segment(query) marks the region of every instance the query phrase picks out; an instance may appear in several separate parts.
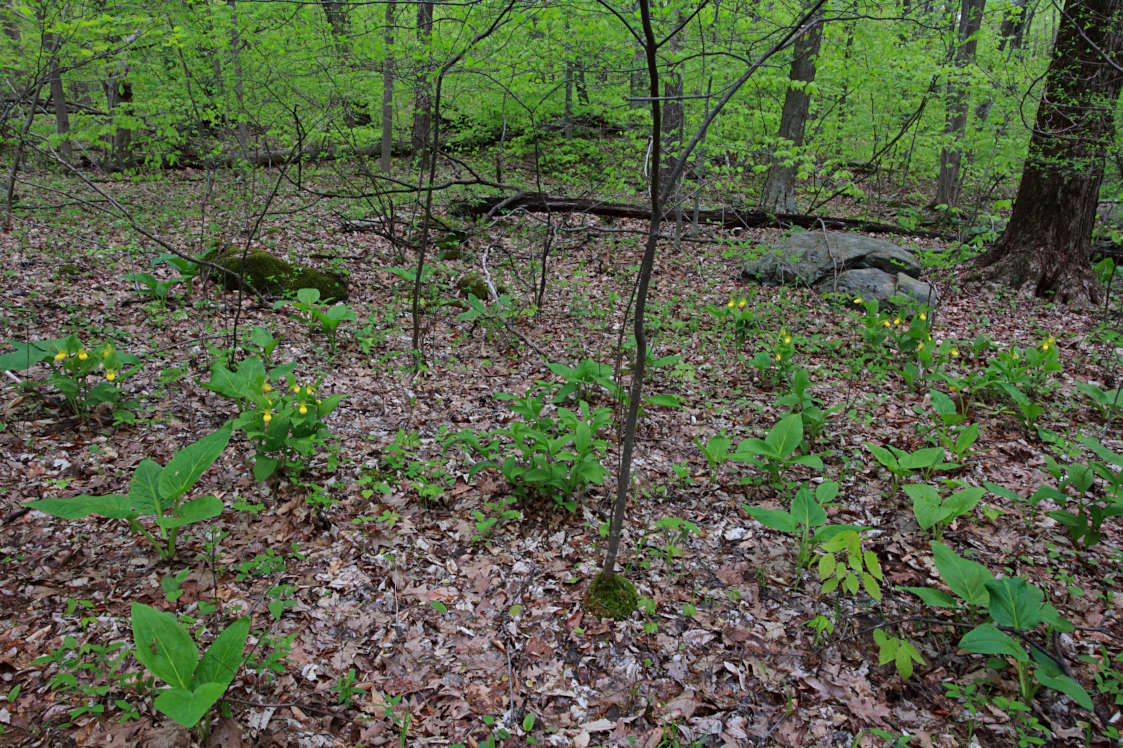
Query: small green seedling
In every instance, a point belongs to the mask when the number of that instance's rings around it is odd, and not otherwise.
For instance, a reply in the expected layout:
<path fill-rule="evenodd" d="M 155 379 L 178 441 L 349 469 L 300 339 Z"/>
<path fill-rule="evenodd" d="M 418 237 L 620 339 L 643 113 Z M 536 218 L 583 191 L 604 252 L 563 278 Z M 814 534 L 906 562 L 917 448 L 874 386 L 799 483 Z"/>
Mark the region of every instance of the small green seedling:
<path fill-rule="evenodd" d="M 914 515 L 922 530 L 931 530 L 935 539 L 941 539 L 945 528 L 951 524 L 955 519 L 968 513 L 977 505 L 987 490 L 981 487 L 967 486 L 959 489 L 945 498 L 941 498 L 939 490 L 931 485 L 923 484 L 908 484 L 902 488 L 913 501 Z"/>
<path fill-rule="evenodd" d="M 800 414 L 792 414 L 778 421 L 763 440 L 753 437 L 743 439 L 729 459 L 762 467 L 768 471 L 773 483 L 778 483 L 781 470 L 796 464 L 808 466 L 816 470 L 822 470 L 823 465 L 821 459 L 816 455 L 795 456 L 794 453 L 803 441 L 803 422 Z"/>
<path fill-rule="evenodd" d="M 879 463 L 890 471 L 893 477 L 891 485 L 890 496 L 895 495 L 901 479 L 915 471 L 921 471 L 928 475 L 934 470 L 939 469 L 944 466 L 944 448 L 938 447 L 922 448 L 910 453 L 891 446 L 883 447 L 866 443 L 867 447 Z"/>

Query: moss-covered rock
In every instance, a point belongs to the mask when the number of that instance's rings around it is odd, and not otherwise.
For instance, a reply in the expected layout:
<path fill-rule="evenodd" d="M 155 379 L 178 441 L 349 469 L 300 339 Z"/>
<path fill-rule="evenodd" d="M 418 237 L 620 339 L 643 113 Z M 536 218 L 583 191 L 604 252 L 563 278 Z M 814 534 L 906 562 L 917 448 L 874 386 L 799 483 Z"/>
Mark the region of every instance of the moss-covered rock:
<path fill-rule="evenodd" d="M 456 282 L 456 287 L 464 296 L 473 295 L 477 298 L 483 300 L 488 300 L 490 297 L 488 288 L 483 278 L 477 273 L 469 273 L 459 278 Z"/>
<path fill-rule="evenodd" d="M 252 287 L 265 294 L 276 295 L 291 294 L 301 288 L 316 288 L 320 293 L 320 298 L 327 302 L 347 300 L 347 290 L 343 277 L 339 274 L 323 272 L 291 263 L 259 249 L 252 249 L 244 254 L 241 248 L 231 248 L 217 253 L 207 259 L 218 265 L 245 277 Z M 228 289 L 237 288 L 238 279 L 231 275 L 224 275 L 223 284 Z"/>
<path fill-rule="evenodd" d="M 593 615 L 621 620 L 626 619 L 638 607 L 638 596 L 634 585 L 625 578 L 617 574 L 607 575 L 602 572 L 592 580 L 582 599 L 582 604 L 585 611 Z"/>

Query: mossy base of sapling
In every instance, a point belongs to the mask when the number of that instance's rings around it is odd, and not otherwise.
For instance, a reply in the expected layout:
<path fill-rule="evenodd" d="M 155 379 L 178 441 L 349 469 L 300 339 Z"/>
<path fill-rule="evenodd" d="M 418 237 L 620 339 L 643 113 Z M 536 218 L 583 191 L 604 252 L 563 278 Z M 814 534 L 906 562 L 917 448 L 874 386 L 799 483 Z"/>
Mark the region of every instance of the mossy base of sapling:
<path fill-rule="evenodd" d="M 593 579 L 582 598 L 582 605 L 585 611 L 593 615 L 621 620 L 626 619 L 638 606 L 638 596 L 634 585 L 624 577 L 615 574 L 607 575 L 602 572 Z"/>

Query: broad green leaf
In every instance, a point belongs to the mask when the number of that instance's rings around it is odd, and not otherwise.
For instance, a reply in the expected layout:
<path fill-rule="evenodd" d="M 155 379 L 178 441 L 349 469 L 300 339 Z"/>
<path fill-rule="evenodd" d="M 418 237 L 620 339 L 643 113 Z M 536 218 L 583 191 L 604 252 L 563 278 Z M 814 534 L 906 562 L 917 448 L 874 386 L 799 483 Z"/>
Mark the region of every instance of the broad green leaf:
<path fill-rule="evenodd" d="M 200 660 L 194 672 L 193 678 L 196 683 L 218 683 L 226 687 L 232 682 L 240 666 L 245 643 L 250 627 L 250 618 L 243 617 L 231 623 L 212 643 Z"/>
<path fill-rule="evenodd" d="M 753 506 L 744 505 L 745 511 L 762 524 L 772 529 L 784 532 L 794 532 L 796 528 L 796 521 L 791 514 L 785 511 L 776 509 L 765 509 Z"/>
<path fill-rule="evenodd" d="M 913 499 L 912 507 L 917 521 L 920 527 L 926 530 L 944 520 L 946 513 L 940 502 L 938 491 L 932 486 L 920 484 L 903 485 L 903 489 L 908 496 Z"/>
<path fill-rule="evenodd" d="M 985 623 L 978 626 L 965 634 L 961 639 L 958 646 L 966 651 L 983 654 L 1004 655 L 1013 657 L 1017 661 L 1023 663 L 1028 662 L 1029 658 L 1024 648 L 1008 635 L 989 623 Z"/>
<path fill-rule="evenodd" d="M 756 437 L 749 437 L 740 442 L 735 452 L 730 455 L 730 459 L 740 462 L 754 462 L 754 457 L 759 455 L 779 460 L 780 456 L 768 443 Z"/>
<path fill-rule="evenodd" d="M 320 293 L 318 289 L 312 288 L 302 288 L 297 291 L 296 297 L 298 301 L 306 306 L 311 306 L 317 304 L 320 299 Z"/>
<path fill-rule="evenodd" d="M 194 641 L 172 614 L 160 611 L 140 603 L 133 603 L 131 608 L 133 633 L 136 657 L 150 672 L 173 687 L 190 689 L 192 674 L 197 665 L 198 653 Z"/>
<path fill-rule="evenodd" d="M 128 499 L 133 509 L 140 514 L 162 514 L 163 506 L 159 493 L 159 479 L 162 469 L 155 461 L 147 458 L 140 462 L 134 472 L 128 491 Z"/>
<path fill-rule="evenodd" d="M 192 728 L 205 716 L 210 709 L 221 697 L 226 689 L 225 685 L 218 683 L 203 683 L 193 690 L 182 688 L 174 688 L 161 691 L 152 704 L 155 708 L 185 728 Z"/>
<path fill-rule="evenodd" d="M 233 425 L 228 423 L 222 428 L 183 448 L 172 457 L 160 475 L 159 482 L 160 493 L 163 498 L 173 500 L 181 496 L 194 485 L 205 470 L 210 467 L 226 447 L 231 437 Z"/>
<path fill-rule="evenodd" d="M 885 448 L 867 443 L 867 447 L 880 464 L 892 471 L 897 471 L 900 466 L 898 461 L 891 451 Z"/>
<path fill-rule="evenodd" d="M 899 462 L 901 469 L 916 470 L 932 467 L 943 461 L 944 455 L 944 449 L 941 447 L 930 447 L 920 449 L 910 454 L 903 455 L 899 458 Z"/>
<path fill-rule="evenodd" d="M 817 566 L 817 569 L 820 580 L 825 579 L 833 575 L 836 567 L 836 562 L 833 553 L 825 553 L 820 556 Z"/>
<path fill-rule="evenodd" d="M 792 414 L 782 419 L 776 424 L 765 438 L 765 442 L 771 449 L 775 457 L 784 458 L 789 456 L 800 444 L 803 438 L 803 428 L 802 417 L 798 414 Z"/>
<path fill-rule="evenodd" d="M 954 593 L 970 604 L 986 607 L 990 598 L 985 584 L 995 578 L 985 566 L 963 558 L 947 546 L 937 541 L 931 541 L 931 546 L 936 566 L 943 580 Z"/>
<path fill-rule="evenodd" d="M 944 501 L 944 506 L 947 511 L 948 519 L 961 516 L 972 510 L 979 502 L 985 493 L 985 489 L 981 487 L 967 486 L 954 493 Z"/>
<path fill-rule="evenodd" d="M 238 399 L 249 397 L 247 390 L 246 375 L 241 372 L 234 372 L 227 368 L 219 359 L 212 363 L 209 382 L 199 383 L 202 387 L 229 398 Z"/>
<path fill-rule="evenodd" d="M 256 481 L 264 481 L 272 475 L 276 471 L 280 464 L 278 459 L 264 455 L 258 455 L 254 463 L 252 472 Z"/>
<path fill-rule="evenodd" d="M 797 492 L 792 502 L 790 515 L 797 523 L 809 528 L 821 525 L 827 520 L 826 512 L 814 497 L 809 487 L 805 483 Z"/>
<path fill-rule="evenodd" d="M 990 581 L 985 584 L 990 596 L 988 610 L 993 619 L 1000 625 L 1011 627 L 1018 630 L 1031 630 L 1041 621 L 1041 610 L 1044 596 L 1041 590 L 1031 584 L 1023 577 L 1005 577 Z"/>
<path fill-rule="evenodd" d="M 99 496 L 82 495 L 67 499 L 51 498 L 28 502 L 26 506 L 53 516 L 68 519 L 78 519 L 94 514 L 109 518 L 126 519 L 135 519 L 139 514 L 131 508 L 131 503 L 127 497 L 118 495 L 107 495 Z"/>
<path fill-rule="evenodd" d="M 173 529 L 214 517 L 220 515 L 224 508 L 223 502 L 215 497 L 208 495 L 191 500 L 181 505 L 173 515 L 157 519 L 157 525 L 165 529 Z"/>
<path fill-rule="evenodd" d="M 15 341 L 8 342 L 16 349 L 0 357 L 0 370 L 18 371 L 27 369 L 34 364 L 53 357 L 57 351 L 59 341 L 44 341 L 37 343 L 26 343 Z"/>
<path fill-rule="evenodd" d="M 934 607 L 956 607 L 957 603 L 953 597 L 944 591 L 935 588 L 915 586 L 902 586 L 898 588 L 912 593 L 920 597 L 923 602 Z"/>
<path fill-rule="evenodd" d="M 1090 696 L 1085 689 L 1069 677 L 1062 675 L 1053 676 L 1038 669 L 1033 672 L 1036 680 L 1043 685 L 1066 695 L 1073 699 L 1079 706 L 1089 711 L 1094 711 L 1094 706 Z"/>

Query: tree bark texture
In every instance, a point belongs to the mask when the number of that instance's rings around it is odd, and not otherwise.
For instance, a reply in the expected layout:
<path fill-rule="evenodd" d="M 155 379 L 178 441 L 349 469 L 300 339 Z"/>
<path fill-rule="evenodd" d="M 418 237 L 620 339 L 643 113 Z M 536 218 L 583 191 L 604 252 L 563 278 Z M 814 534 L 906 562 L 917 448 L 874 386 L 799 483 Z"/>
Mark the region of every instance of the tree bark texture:
<path fill-rule="evenodd" d="M 813 23 L 812 27 L 795 41 L 793 58 L 790 69 L 789 78 L 791 84 L 786 90 L 778 133 L 778 138 L 790 142 L 790 148 L 794 151 L 803 145 L 810 98 L 807 86 L 814 81 L 816 73 L 816 61 L 822 37 L 823 23 Z M 761 208 L 766 211 L 789 214 L 799 213 L 794 193 L 796 170 L 795 161 L 784 158 L 774 158 L 767 173 L 760 201 Z"/>
<path fill-rule="evenodd" d="M 386 49 L 386 57 L 383 64 L 383 84 L 382 101 L 380 167 L 383 173 L 389 174 L 391 170 L 391 161 L 393 142 L 393 99 L 396 73 L 393 52 L 394 2 L 387 2 L 385 10 L 384 44 Z"/>
<path fill-rule="evenodd" d="M 429 79 L 430 63 L 425 63 L 419 72 L 415 90 L 414 105 L 414 116 L 411 134 L 412 151 L 418 160 L 418 166 L 423 172 L 427 170 L 428 159 L 433 156 L 430 152 L 429 136 L 431 125 L 431 114 L 430 109 L 432 105 L 431 86 Z M 428 48 L 432 36 L 434 4 L 423 0 L 419 0 L 417 16 L 417 36 L 423 47 Z"/>
<path fill-rule="evenodd" d="M 933 205 L 953 207 L 958 203 L 962 184 L 961 175 L 962 151 L 958 144 L 964 137 L 966 130 L 968 107 L 967 83 L 964 79 L 965 70 L 975 62 L 978 35 L 982 22 L 985 0 L 962 0 L 960 12 L 954 59 L 955 67 L 947 83 L 947 100 L 944 133 L 950 142 L 941 149 L 940 168 Z"/>
<path fill-rule="evenodd" d="M 1070 0 L 1062 11 L 1058 32 L 1019 189 L 1007 227 L 991 249 L 978 259 L 982 277 L 1018 288 L 1030 287 L 1034 295 L 1079 304 L 1096 301 L 1100 294 L 1090 269 L 1091 237 L 1107 151 L 1114 141 L 1113 111 L 1123 83 L 1119 54 L 1123 48 L 1123 0 Z"/>

